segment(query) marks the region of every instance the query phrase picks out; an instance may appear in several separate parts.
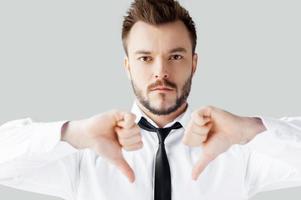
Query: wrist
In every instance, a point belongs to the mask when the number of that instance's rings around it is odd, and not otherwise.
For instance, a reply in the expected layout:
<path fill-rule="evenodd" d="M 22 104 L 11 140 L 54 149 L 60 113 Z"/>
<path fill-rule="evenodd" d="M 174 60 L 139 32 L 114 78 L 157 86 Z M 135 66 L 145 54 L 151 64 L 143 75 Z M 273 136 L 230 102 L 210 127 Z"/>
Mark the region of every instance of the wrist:
<path fill-rule="evenodd" d="M 83 122 L 79 120 L 80 121 L 69 121 L 65 123 L 62 127 L 61 132 L 61 141 L 63 141 L 67 142 L 73 146 L 74 147 L 78 149 L 84 148 L 82 145 Z"/>
<path fill-rule="evenodd" d="M 261 119 L 256 117 L 244 117 L 244 123 L 242 127 L 243 127 L 244 134 L 243 144 L 250 142 L 255 136 L 266 130 L 266 129 Z"/>

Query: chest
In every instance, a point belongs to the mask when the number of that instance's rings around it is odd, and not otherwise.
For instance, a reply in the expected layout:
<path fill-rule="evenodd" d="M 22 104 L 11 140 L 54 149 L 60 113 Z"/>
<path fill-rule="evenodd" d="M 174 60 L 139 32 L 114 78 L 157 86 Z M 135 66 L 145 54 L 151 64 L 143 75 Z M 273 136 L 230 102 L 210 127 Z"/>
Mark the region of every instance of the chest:
<path fill-rule="evenodd" d="M 178 143 L 171 143 L 165 146 L 170 166 L 172 186 L 172 200 L 179 200 L 187 199 L 194 200 L 203 200 L 224 199 L 239 200 L 244 199 L 244 175 L 245 167 L 242 156 L 236 151 L 229 151 L 221 155 L 209 164 L 196 182 L 191 179 L 191 171 L 198 158 L 201 153 L 201 148 L 189 148 L 182 144 Z M 154 181 L 155 157 L 157 146 L 154 144 L 145 144 L 143 149 L 135 152 L 124 152 L 124 156 L 126 160 L 133 169 L 136 178 L 134 183 L 129 183 L 126 177 L 114 166 L 102 158 L 92 153 L 85 155 L 81 163 L 81 168 L 78 192 L 78 199 L 96 199 L 111 200 L 128 199 L 133 200 L 138 199 L 153 200 Z"/>

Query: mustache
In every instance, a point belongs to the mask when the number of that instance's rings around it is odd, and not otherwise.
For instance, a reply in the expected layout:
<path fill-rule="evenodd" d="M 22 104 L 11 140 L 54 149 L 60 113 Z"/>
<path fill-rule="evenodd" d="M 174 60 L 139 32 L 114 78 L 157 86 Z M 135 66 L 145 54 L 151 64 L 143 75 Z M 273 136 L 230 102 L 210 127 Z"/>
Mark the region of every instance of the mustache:
<path fill-rule="evenodd" d="M 155 88 L 160 86 L 161 87 L 168 87 L 172 88 L 177 89 L 177 88 L 176 84 L 168 80 L 164 79 L 160 80 L 158 80 L 154 83 L 152 84 L 148 87 L 149 89 L 149 91 Z"/>

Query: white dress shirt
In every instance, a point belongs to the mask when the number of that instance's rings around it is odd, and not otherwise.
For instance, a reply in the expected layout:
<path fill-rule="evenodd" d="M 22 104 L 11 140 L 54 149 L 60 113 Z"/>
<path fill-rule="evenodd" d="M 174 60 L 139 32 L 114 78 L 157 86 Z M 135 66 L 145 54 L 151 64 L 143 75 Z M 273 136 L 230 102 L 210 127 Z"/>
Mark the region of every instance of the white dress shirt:
<path fill-rule="evenodd" d="M 141 130 L 142 138 L 144 144 L 143 148 L 137 151 L 123 151 L 123 155 L 134 171 L 136 179 L 134 183 L 130 183 L 126 177 L 114 166 L 89 149 L 77 150 L 67 143 L 60 141 L 62 124 L 66 121 L 47 123 L 37 123 L 28 118 L 8 122 L 0 127 L 0 184 L 18 189 L 55 196 L 70 200 L 153 200 L 155 156 L 158 146 L 158 139 L 156 133 Z M 170 126 L 178 120 L 184 128 L 172 130 L 165 140 L 165 146 L 170 165 L 172 188 L 172 200 L 241 200 L 248 199 L 259 192 L 290 187 L 301 186 L 301 118 L 286 118 L 280 119 L 262 118 L 267 130 L 256 136 L 252 141 L 245 145 L 234 145 L 227 151 L 211 162 L 199 177 L 197 181 L 191 179 L 192 169 L 202 151 L 201 147 L 189 147 L 181 143 L 185 127 L 191 117 L 191 109 L 189 105 L 185 112 L 164 127 Z M 142 115 L 157 128 L 158 126 L 144 114 L 134 102 L 131 112 L 137 115 L 136 124 Z"/>

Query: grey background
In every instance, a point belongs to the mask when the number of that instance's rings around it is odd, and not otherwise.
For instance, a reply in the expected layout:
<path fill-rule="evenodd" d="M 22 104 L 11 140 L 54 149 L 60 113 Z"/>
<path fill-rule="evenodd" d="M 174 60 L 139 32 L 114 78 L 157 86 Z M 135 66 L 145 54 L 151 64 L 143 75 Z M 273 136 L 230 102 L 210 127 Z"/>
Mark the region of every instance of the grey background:
<path fill-rule="evenodd" d="M 131 108 L 133 97 L 132 90 L 122 67 L 124 55 L 121 44 L 120 35 L 122 18 L 129 4 L 129 0 L 109 1 L 83 1 L 60 0 L 42 1 L 0 0 L 0 123 L 19 118 L 30 117 L 37 121 L 55 121 L 67 119 L 79 119 L 114 108 L 127 109 Z M 210 104 L 243 115 L 260 115 L 276 117 L 287 116 L 296 116 L 301 114 L 300 75 L 301 32 L 300 25 L 300 1 L 258 0 L 247 1 L 239 0 L 203 1 L 181 0 L 182 4 L 189 10 L 197 25 L 199 62 L 197 72 L 194 77 L 190 102 L 194 108 Z M 0 198 L 8 200 L 53 200 L 57 198 L 0 187 Z M 301 198 L 301 188 L 288 189 L 258 194 L 252 200 L 272 199 L 279 200 L 287 198 L 292 200 Z"/>

